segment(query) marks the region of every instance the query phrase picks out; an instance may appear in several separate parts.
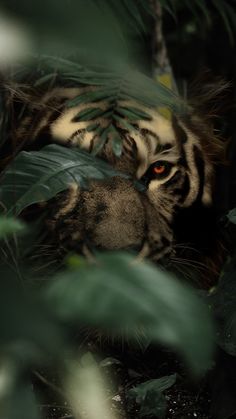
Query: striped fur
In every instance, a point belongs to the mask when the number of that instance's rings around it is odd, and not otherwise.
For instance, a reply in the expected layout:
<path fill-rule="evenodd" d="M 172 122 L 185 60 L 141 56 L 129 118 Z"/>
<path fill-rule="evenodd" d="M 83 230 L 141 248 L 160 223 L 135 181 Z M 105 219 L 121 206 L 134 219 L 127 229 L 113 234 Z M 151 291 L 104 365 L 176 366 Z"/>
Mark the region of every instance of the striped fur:
<path fill-rule="evenodd" d="M 109 138 L 100 153 L 100 157 L 112 164 L 114 168 L 126 172 L 134 179 L 146 183 L 146 192 L 141 192 L 136 189 L 132 180 L 117 177 L 104 181 L 91 182 L 89 191 L 81 190 L 78 185 L 71 185 L 68 191 L 58 195 L 49 209 L 48 227 L 58 244 L 67 251 L 73 249 L 82 252 L 86 249 L 134 249 L 142 256 L 147 257 L 156 262 L 171 257 L 175 254 L 176 237 L 174 226 L 179 213 L 196 205 L 210 206 L 212 202 L 212 190 L 214 182 L 214 165 L 222 150 L 210 128 L 194 115 L 189 115 L 182 119 L 173 116 L 170 122 L 153 109 L 142 109 L 151 115 L 150 120 L 142 120 L 135 122 L 131 134 L 116 122 L 116 127 L 123 139 L 123 150 L 120 159 L 114 156 Z M 88 126 L 95 122 L 105 128 L 109 121 L 102 116 L 93 120 L 78 122 L 77 117 L 79 112 L 87 108 L 98 107 L 105 111 L 108 105 L 106 101 L 84 104 L 70 108 L 66 107 L 66 101 L 90 89 L 86 87 L 81 89 L 77 88 L 56 88 L 39 98 L 31 100 L 14 135 L 14 147 L 31 150 L 40 148 L 47 143 L 55 142 L 70 147 L 81 147 L 91 153 L 100 140 L 95 131 L 87 131 Z M 146 178 L 151 166 L 159 161 L 170 163 L 171 169 L 165 178 Z M 142 105 L 132 104 L 137 108 Z M 124 101 L 120 105 L 128 105 Z"/>

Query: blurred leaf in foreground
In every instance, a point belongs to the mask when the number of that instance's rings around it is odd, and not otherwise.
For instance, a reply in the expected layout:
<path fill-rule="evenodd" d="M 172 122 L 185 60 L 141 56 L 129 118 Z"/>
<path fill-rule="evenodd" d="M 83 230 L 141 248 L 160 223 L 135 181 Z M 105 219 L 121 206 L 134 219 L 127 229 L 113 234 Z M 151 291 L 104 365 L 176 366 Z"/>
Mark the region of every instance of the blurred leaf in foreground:
<path fill-rule="evenodd" d="M 12 359 L 1 357 L 0 366 L 0 380 L 1 384 L 0 389 L 0 417 L 5 419 L 17 419 L 21 418 L 28 419 L 39 419 L 39 412 L 37 408 L 36 401 L 32 386 L 26 376 L 19 374 L 18 365 Z"/>
<path fill-rule="evenodd" d="M 94 419 L 102 419 L 106 418 L 113 419 L 118 419 L 118 417 L 111 408 L 108 401 L 108 395 L 106 391 L 109 387 L 100 372 L 96 362 L 90 353 L 86 353 L 81 359 L 80 363 L 72 363 L 68 369 L 68 381 L 66 384 L 65 389 L 68 395 L 68 398 L 72 407 L 75 419 L 79 418 Z"/>
<path fill-rule="evenodd" d="M 54 312 L 62 322 L 75 324 L 79 327 L 79 324 L 98 327 L 110 332 L 135 337 L 139 329 L 144 330 L 149 338 L 153 341 L 160 342 L 171 346 L 182 354 L 194 373 L 200 373 L 209 366 L 211 360 L 213 347 L 213 328 L 207 307 L 200 300 L 191 289 L 173 278 L 167 273 L 147 263 L 133 263 L 131 255 L 119 254 L 98 255 L 96 265 L 63 273 L 56 277 L 48 286 L 45 292 L 46 301 L 53 307 Z"/>
<path fill-rule="evenodd" d="M 0 349 L 2 353 L 6 351 L 14 358 L 17 358 L 21 367 L 24 368 L 25 364 L 45 362 L 51 356 L 55 357 L 59 356 L 58 351 L 58 347 L 63 347 L 63 337 L 62 330 L 53 317 L 50 308 L 32 292 L 25 289 L 17 276 L 12 269 L 2 266 L 1 272 L 0 293 Z"/>
<path fill-rule="evenodd" d="M 30 370 L 38 365 L 50 366 L 62 360 L 63 349 L 65 345 L 64 332 L 54 319 L 51 313 L 50 308 L 46 306 L 44 302 L 36 297 L 34 293 L 26 289 L 18 276 L 12 267 L 8 267 L 2 264 L 1 269 L 0 294 L 0 417 L 8 419 L 39 419 L 38 411 L 32 385 L 30 381 Z"/>
<path fill-rule="evenodd" d="M 20 233 L 24 231 L 24 225 L 19 221 L 13 218 L 7 218 L 2 216 L 1 218 L 0 216 L 0 238 L 2 238 L 8 235 L 16 233 Z"/>

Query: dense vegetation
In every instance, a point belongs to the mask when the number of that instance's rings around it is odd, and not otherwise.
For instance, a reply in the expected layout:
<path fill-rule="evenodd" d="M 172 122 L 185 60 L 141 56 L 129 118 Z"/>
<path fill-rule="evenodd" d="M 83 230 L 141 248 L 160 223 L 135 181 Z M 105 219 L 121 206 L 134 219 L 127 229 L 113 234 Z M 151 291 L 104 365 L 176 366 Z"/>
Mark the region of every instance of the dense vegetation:
<path fill-rule="evenodd" d="M 85 189 L 91 180 L 117 175 L 112 168 L 94 155 L 56 145 L 50 145 L 38 151 L 12 153 L 1 174 L 0 197 L 2 212 L 0 220 L 1 257 L 0 306 L 0 416 L 5 419 L 72 418 L 173 417 L 230 418 L 236 414 L 235 390 L 236 320 L 234 227 L 236 223 L 234 151 L 234 104 L 236 3 L 228 0 L 194 1 L 162 0 L 162 22 L 172 69 L 167 70 L 175 76 L 174 84 L 184 97 L 189 79 L 203 72 L 203 67 L 211 68 L 212 76 L 219 76 L 231 81 L 228 93 L 232 100 L 215 123 L 222 136 L 233 138 L 227 155 L 231 165 L 219 168 L 217 202 L 221 227 L 230 242 L 230 251 L 217 285 L 208 292 L 190 288 L 185 281 L 177 280 L 167 272 L 149 263 L 131 263 L 132 256 L 121 252 L 97 254 L 96 263 L 91 265 L 79 255 L 70 254 L 61 262 L 51 260 L 46 249 L 39 251 L 43 233 L 41 225 L 44 214 L 28 223 L 22 221 L 21 215 L 36 203 L 50 200 L 75 180 Z M 99 131 L 102 147 L 108 134 L 112 134 L 113 152 L 120 157 L 123 142 L 112 121 L 119 117 L 127 130 L 132 129 L 131 122 L 149 117 L 134 107 L 122 108 L 117 105 L 118 98 L 130 98 L 142 103 L 182 113 L 187 105 L 178 95 L 176 90 L 169 90 L 151 77 L 159 70 L 153 67 L 152 35 L 156 24 L 152 2 L 129 0 L 94 0 L 48 1 L 46 7 L 41 1 L 2 1 L 3 19 L 15 19 L 27 30 L 26 41 L 32 45 L 13 65 L 14 56 L 0 59 L 3 82 L 16 81 L 21 89 L 10 94 L 25 94 L 28 85 L 46 89 L 58 84 L 96 85 L 98 89 L 68 102 L 69 107 L 106 98 L 109 103 L 109 127 Z M 9 136 L 17 123 L 9 105 L 9 92 L 2 84 L 0 101 L 1 150 L 5 151 Z M 79 114 L 80 120 L 89 120 L 97 109 L 93 108 Z"/>

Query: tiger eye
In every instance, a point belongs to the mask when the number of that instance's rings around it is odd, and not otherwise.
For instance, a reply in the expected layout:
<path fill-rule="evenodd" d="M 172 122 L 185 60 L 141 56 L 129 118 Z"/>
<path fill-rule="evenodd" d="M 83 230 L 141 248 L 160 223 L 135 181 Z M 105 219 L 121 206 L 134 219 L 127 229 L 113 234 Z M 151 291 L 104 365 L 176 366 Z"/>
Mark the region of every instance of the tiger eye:
<path fill-rule="evenodd" d="M 153 167 L 153 170 L 154 174 L 159 174 L 157 175 L 161 174 L 165 174 L 164 173 L 166 170 L 166 166 L 163 164 L 159 165 L 157 165 Z"/>

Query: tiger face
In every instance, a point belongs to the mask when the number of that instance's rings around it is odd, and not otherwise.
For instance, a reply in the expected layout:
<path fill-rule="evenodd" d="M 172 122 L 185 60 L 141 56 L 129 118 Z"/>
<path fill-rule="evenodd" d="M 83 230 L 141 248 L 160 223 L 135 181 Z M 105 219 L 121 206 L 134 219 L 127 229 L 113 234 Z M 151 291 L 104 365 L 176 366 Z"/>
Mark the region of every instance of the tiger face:
<path fill-rule="evenodd" d="M 65 192 L 58 195 L 49 212 L 48 226 L 56 238 L 56 243 L 67 250 L 77 250 L 84 253 L 98 249 L 113 250 L 123 249 L 135 252 L 141 257 L 146 257 L 157 263 L 173 258 L 177 241 L 175 226 L 179 215 L 183 211 L 198 205 L 206 207 L 211 205 L 214 174 L 213 163 L 214 157 L 217 153 L 217 146 L 212 145 L 208 129 L 198 121 L 190 118 L 187 122 L 175 117 L 167 119 L 153 109 L 147 109 L 150 119 L 136 122 L 131 132 L 127 130 L 117 122 L 116 127 L 123 140 L 122 154 L 119 158 L 114 155 L 109 137 L 98 155 L 125 176 L 119 176 L 100 181 L 92 181 L 88 190 L 83 190 L 75 183 Z M 58 112 L 50 111 L 35 127 L 34 141 L 38 141 L 43 132 L 44 139 L 46 131 L 51 140 L 67 146 L 76 146 L 92 152 L 101 139 L 95 132 L 86 130 L 88 122 L 77 121 L 78 112 L 85 109 L 87 105 L 68 109 L 64 107 L 65 97 L 70 98 L 79 94 L 77 90 L 63 89 L 59 96 L 63 98 Z M 107 121 L 100 117 L 93 121 L 105 127 Z M 105 109 L 106 104 L 100 103 L 91 106 L 98 106 Z M 29 119 L 26 125 L 31 123 Z"/>

